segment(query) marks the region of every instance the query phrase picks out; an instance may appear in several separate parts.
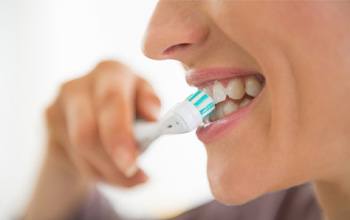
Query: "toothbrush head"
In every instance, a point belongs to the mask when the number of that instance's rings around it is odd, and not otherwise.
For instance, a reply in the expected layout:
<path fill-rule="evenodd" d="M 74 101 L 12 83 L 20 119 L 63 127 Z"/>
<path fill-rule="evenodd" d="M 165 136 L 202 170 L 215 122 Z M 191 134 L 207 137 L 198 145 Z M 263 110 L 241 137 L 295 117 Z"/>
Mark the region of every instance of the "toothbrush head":
<path fill-rule="evenodd" d="M 200 114 L 202 118 L 203 119 L 207 117 L 215 108 L 214 100 L 207 94 L 204 92 L 200 90 L 197 91 L 197 92 L 189 96 L 188 96 L 186 100 L 192 104 L 193 104 Z"/>
<path fill-rule="evenodd" d="M 163 134 L 176 134 L 189 132 L 197 128 L 202 125 L 205 118 L 209 116 L 210 113 L 214 110 L 215 106 L 214 101 L 209 95 L 202 91 L 198 90 L 198 91 L 186 98 L 186 100 L 182 102 L 177 105 L 165 115 L 162 121 L 160 128 Z"/>

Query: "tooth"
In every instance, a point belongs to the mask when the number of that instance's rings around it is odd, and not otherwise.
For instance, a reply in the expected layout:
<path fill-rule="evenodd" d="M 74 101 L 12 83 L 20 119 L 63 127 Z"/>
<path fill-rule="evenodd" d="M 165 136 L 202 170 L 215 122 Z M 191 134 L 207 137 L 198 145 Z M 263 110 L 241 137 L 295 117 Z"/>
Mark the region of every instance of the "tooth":
<path fill-rule="evenodd" d="M 213 95 L 212 90 L 208 87 L 206 87 L 201 90 L 211 97 L 213 97 Z"/>
<path fill-rule="evenodd" d="M 217 104 L 218 103 L 224 101 L 226 97 L 226 92 L 224 87 L 220 82 L 216 81 L 215 80 L 213 87 L 213 98 Z"/>
<path fill-rule="evenodd" d="M 217 106 L 210 116 L 210 121 L 214 121 L 218 120 L 223 117 L 224 117 L 223 111 L 222 110 L 222 106 L 220 105 L 218 106 Z"/>
<path fill-rule="evenodd" d="M 211 113 L 209 117 L 209 121 L 216 121 L 217 120 L 215 112 L 217 110 L 213 110 L 215 111 Z"/>
<path fill-rule="evenodd" d="M 216 108 L 216 112 L 217 120 L 223 118 L 225 115 L 223 109 L 223 105 L 219 105 L 217 109 Z"/>
<path fill-rule="evenodd" d="M 260 92 L 262 88 L 262 87 L 261 83 L 257 80 L 255 76 L 250 76 L 246 78 L 245 83 L 245 90 L 247 94 L 253 97 L 256 97 Z"/>
<path fill-rule="evenodd" d="M 226 116 L 232 113 L 233 112 L 234 112 L 238 109 L 238 105 L 234 102 L 230 100 L 226 101 L 225 101 L 223 105 L 223 112 L 225 116 Z"/>
<path fill-rule="evenodd" d="M 240 102 L 239 107 L 240 108 L 241 108 L 248 105 L 251 101 L 251 99 L 245 98 Z"/>
<path fill-rule="evenodd" d="M 209 117 L 209 120 L 212 121 L 216 121 L 218 118 L 216 114 L 216 110 L 213 110 L 215 111 L 211 113 Z"/>
<path fill-rule="evenodd" d="M 245 94 L 244 85 L 241 79 L 237 78 L 235 79 L 230 80 L 226 88 L 226 93 L 230 98 L 238 100 L 242 98 L 244 95 Z"/>

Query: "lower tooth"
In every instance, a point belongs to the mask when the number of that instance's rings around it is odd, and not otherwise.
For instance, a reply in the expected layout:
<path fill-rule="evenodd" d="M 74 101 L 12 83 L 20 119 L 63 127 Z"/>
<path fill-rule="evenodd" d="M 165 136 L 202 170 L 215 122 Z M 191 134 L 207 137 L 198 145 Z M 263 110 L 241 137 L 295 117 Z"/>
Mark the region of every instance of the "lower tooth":
<path fill-rule="evenodd" d="M 223 118 L 228 115 L 236 111 L 239 107 L 234 101 L 230 100 L 226 100 L 225 102 L 218 104 L 214 111 L 210 116 L 210 121 L 216 121 Z"/>
<path fill-rule="evenodd" d="M 224 117 L 225 115 L 223 110 L 223 106 L 219 106 L 216 110 L 216 113 L 215 111 L 217 119 L 220 119 Z"/>
<path fill-rule="evenodd" d="M 209 116 L 210 121 L 214 121 L 218 120 L 217 114 L 216 113 L 217 109 L 215 109 L 214 112 L 211 113 L 210 118 Z"/>
<path fill-rule="evenodd" d="M 239 107 L 240 108 L 247 106 L 251 101 L 250 99 L 246 98 L 245 98 L 240 102 Z"/>
<path fill-rule="evenodd" d="M 225 116 L 229 115 L 230 114 L 238 109 L 238 105 L 232 101 L 226 101 L 224 104 L 223 108 L 223 112 Z"/>

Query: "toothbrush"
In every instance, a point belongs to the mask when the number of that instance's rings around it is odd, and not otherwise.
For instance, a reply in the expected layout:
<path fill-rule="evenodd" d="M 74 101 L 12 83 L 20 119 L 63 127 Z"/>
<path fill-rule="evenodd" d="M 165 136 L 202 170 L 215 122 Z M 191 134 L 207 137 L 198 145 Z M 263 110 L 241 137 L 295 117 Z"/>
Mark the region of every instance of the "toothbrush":
<path fill-rule="evenodd" d="M 203 122 L 215 108 L 214 100 L 210 96 L 204 92 L 199 90 L 191 95 L 187 97 L 184 101 L 177 104 L 171 109 L 157 122 L 153 122 L 137 121 L 134 126 L 134 134 L 136 141 L 137 141 L 141 151 L 145 151 L 151 143 L 159 137 L 163 135 L 172 134 L 180 134 L 190 132 L 198 127 L 203 124 Z"/>

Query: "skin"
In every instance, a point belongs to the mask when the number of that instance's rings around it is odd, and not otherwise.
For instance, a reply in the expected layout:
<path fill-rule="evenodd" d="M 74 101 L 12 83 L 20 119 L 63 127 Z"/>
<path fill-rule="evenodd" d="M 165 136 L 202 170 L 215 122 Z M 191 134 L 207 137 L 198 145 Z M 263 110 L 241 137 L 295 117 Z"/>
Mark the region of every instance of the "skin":
<path fill-rule="evenodd" d="M 132 187 L 147 182 L 147 176 L 141 169 L 137 168 L 136 160 L 139 153 L 132 134 L 132 123 L 135 116 L 151 121 L 156 120 L 160 106 L 160 101 L 149 84 L 134 73 L 131 69 L 116 61 L 103 61 L 91 72 L 80 78 L 74 79 L 63 84 L 57 97 L 51 105 L 46 109 L 46 117 L 48 133 L 48 149 L 37 185 L 27 209 L 25 219 L 43 220 L 48 219 L 68 219 L 83 200 L 88 196 L 90 191 L 94 188 L 97 182 L 102 182 L 121 187 Z M 48 205 L 54 201 L 55 206 Z"/>
<path fill-rule="evenodd" d="M 265 78 L 266 84 L 255 106 L 236 128 L 205 144 L 208 155 L 208 177 L 212 191 L 216 199 L 226 204 L 242 204 L 266 193 L 286 188 L 309 181 L 313 182 L 320 203 L 328 220 L 350 219 L 350 103 L 346 101 L 350 92 L 350 7 L 350 2 L 259 2 L 215 0 L 187 1 L 160 0 L 146 32 L 144 47 L 145 55 L 154 59 L 174 59 L 180 61 L 186 70 L 213 67 L 236 67 L 260 72 Z M 131 126 L 135 113 L 148 120 L 155 120 L 159 101 L 148 84 L 137 76 L 128 68 L 119 63 L 109 61 L 98 65 L 95 70 L 83 77 L 65 84 L 53 105 L 48 110 L 49 144 L 47 158 L 27 212 L 28 219 L 51 219 L 69 215 L 77 203 L 83 199 L 97 180 L 121 186 L 134 186 L 147 180 L 143 171 L 133 168 L 138 155 L 138 151 L 131 134 Z M 44 212 L 42 206 L 51 199 L 48 194 L 58 195 L 67 183 L 73 188 L 72 196 L 62 202 L 58 199 L 57 210 Z M 53 178 L 60 183 L 52 187 Z M 128 178 L 125 174 L 135 174 Z"/>

